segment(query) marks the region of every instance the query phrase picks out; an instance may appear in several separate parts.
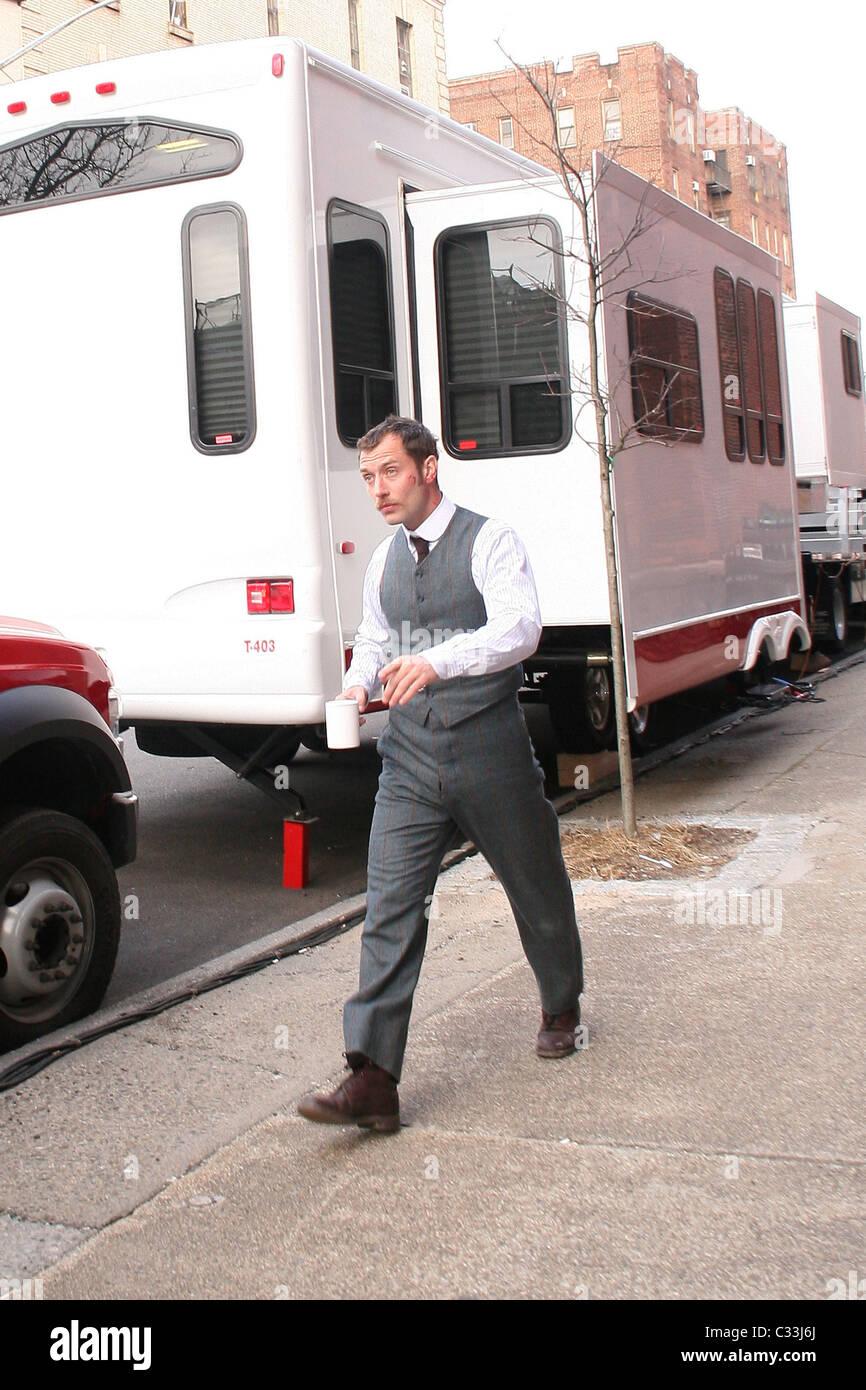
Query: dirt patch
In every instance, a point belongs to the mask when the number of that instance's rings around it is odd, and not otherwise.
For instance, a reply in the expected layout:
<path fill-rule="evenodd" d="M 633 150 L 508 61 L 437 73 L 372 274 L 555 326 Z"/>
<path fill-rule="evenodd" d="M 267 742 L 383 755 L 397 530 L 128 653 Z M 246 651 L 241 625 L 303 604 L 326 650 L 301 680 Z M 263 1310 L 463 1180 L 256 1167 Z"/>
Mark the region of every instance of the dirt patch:
<path fill-rule="evenodd" d="M 618 825 L 563 826 L 562 837 L 563 856 L 570 877 L 577 879 L 613 880 L 654 880 L 710 877 L 739 853 L 756 836 L 756 831 L 737 827 L 719 827 L 700 824 L 669 824 L 648 822 L 638 825 L 637 839 L 629 840 Z"/>

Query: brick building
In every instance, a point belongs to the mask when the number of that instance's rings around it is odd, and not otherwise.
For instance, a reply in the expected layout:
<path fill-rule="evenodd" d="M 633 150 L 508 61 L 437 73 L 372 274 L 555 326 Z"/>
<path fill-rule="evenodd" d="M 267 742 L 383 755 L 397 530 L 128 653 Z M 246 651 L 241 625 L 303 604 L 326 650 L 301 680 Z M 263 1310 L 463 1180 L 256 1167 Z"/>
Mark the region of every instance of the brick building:
<path fill-rule="evenodd" d="M 770 251 L 781 260 L 784 292 L 795 295 L 785 146 L 734 107 L 708 113 L 700 107 L 696 73 L 656 43 L 618 47 L 616 63 L 602 64 L 597 54 L 575 56 L 570 68 L 546 62 L 531 66 L 532 74 L 554 102 L 560 144 L 582 159 L 595 148 Z M 449 85 L 452 118 L 551 167 L 556 167 L 549 111 L 523 75 L 513 69 L 453 80 Z"/>
<path fill-rule="evenodd" d="M 402 89 L 433 108 L 447 111 L 448 103 L 442 11 L 446 0 L 318 0 L 315 4 L 307 0 L 117 0 L 74 23 L 3 70 L 7 81 L 103 60 L 188 45 L 281 34 L 296 37 L 364 71 L 387 85 Z M 0 0 L 0 60 L 84 8 L 89 0 Z"/>

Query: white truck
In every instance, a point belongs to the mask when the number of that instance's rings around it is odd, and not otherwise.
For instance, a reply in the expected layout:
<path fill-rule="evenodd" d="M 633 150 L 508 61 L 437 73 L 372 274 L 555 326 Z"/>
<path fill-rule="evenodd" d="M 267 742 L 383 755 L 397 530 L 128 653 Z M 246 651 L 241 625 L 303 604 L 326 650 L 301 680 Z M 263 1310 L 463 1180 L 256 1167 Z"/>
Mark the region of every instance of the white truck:
<path fill-rule="evenodd" d="M 810 620 L 817 641 L 833 650 L 841 650 L 846 640 L 850 607 L 866 601 L 866 405 L 864 401 L 860 318 L 818 293 L 813 302 L 785 302 L 783 311 L 792 407 L 793 440 L 801 541 Z"/>
<path fill-rule="evenodd" d="M 358 481 L 356 439 L 390 411 L 421 417 L 442 439 L 441 482 L 457 502 L 513 523 L 529 547 L 546 627 L 526 680 L 550 704 L 563 745 L 606 744 L 613 728 L 609 617 L 597 463 L 582 386 L 588 360 L 574 205 L 550 173 L 298 42 L 274 38 L 148 55 L 31 79 L 6 88 L 0 114 L 0 253 L 6 270 L 0 372 L 7 402 L 0 591 L 6 611 L 27 613 L 107 650 L 138 745 L 155 753 L 211 753 L 271 791 L 269 765 L 320 739 L 324 701 L 338 689 L 359 614 L 364 568 L 384 529 Z M 595 218 L 609 277 L 599 328 L 616 438 L 626 438 L 613 475 L 630 706 L 638 735 L 653 701 L 807 643 L 777 263 L 764 252 L 624 170 L 596 159 Z"/>

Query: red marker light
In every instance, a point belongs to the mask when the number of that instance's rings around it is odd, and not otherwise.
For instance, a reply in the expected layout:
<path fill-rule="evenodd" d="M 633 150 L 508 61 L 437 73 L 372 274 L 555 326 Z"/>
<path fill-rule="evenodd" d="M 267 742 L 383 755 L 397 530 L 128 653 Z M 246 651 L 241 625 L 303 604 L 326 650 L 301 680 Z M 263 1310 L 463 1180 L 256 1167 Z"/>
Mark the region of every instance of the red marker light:
<path fill-rule="evenodd" d="M 96 85 L 95 90 L 97 94 L 112 94 L 116 92 L 116 83 L 108 81 Z"/>
<path fill-rule="evenodd" d="M 355 546 L 353 542 L 347 541 L 338 543 L 338 554 L 353 554 L 355 550 Z"/>
<path fill-rule="evenodd" d="M 50 100 L 53 104 L 63 104 L 68 103 L 71 99 L 70 93 L 67 91 L 59 91 L 51 95 Z"/>
<path fill-rule="evenodd" d="M 249 614 L 266 613 L 270 612 L 270 595 L 268 581 L 251 581 L 247 580 L 247 610 Z"/>
<path fill-rule="evenodd" d="M 294 613 L 293 579 L 247 580 L 247 610 L 249 614 L 270 613 Z"/>
<path fill-rule="evenodd" d="M 26 111 L 27 107 L 24 101 L 12 102 L 7 107 L 8 114 L 18 114 Z"/>
<path fill-rule="evenodd" d="M 270 581 L 270 610 L 273 613 L 281 612 L 294 613 L 293 579 Z"/>
<path fill-rule="evenodd" d="M 274 54 L 272 58 L 272 74 L 276 77 L 280 77 L 283 75 L 284 67 L 284 55 L 280 54 Z"/>
<path fill-rule="evenodd" d="M 464 440 L 459 442 L 458 448 L 462 451 L 477 450 L 477 440 Z"/>
<path fill-rule="evenodd" d="M 230 434 L 223 434 L 221 435 L 216 435 L 214 441 L 215 445 L 222 445 L 231 444 L 233 441 L 233 436 Z"/>

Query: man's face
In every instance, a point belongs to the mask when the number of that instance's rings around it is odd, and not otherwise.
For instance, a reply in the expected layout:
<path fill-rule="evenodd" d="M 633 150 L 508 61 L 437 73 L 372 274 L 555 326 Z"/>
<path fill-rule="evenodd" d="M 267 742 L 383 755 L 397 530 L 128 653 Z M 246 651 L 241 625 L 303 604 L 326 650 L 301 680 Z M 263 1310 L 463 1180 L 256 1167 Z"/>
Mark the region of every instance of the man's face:
<path fill-rule="evenodd" d="M 369 494 L 383 518 L 391 525 L 403 524 L 412 532 L 437 506 L 441 496 L 437 480 L 437 462 L 435 456 L 429 456 L 420 467 L 416 463 L 406 451 L 398 435 L 389 434 L 374 448 L 360 454 L 360 473 Z"/>

